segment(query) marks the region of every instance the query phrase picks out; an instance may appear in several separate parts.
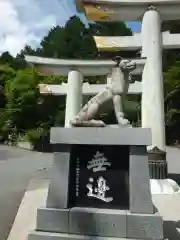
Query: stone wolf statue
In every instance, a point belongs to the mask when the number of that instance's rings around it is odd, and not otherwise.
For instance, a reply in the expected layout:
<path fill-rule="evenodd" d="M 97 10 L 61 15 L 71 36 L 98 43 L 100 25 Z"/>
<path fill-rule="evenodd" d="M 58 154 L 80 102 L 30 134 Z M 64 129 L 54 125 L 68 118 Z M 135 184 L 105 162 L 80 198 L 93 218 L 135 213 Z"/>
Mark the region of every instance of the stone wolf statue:
<path fill-rule="evenodd" d="M 123 105 L 123 100 L 128 91 L 129 86 L 129 82 L 130 83 L 134 82 L 132 80 L 131 71 L 132 71 L 136 68 L 136 64 L 135 63 L 130 61 L 131 60 L 124 60 L 120 57 L 117 57 L 113 60 L 116 62 L 116 66 L 112 69 L 112 72 L 111 83 L 107 85 L 104 89 L 91 99 L 90 100 L 80 111 L 72 121 L 70 121 L 71 125 L 76 127 L 80 126 L 89 127 L 105 127 L 106 125 L 103 121 L 99 120 L 94 120 L 95 117 L 99 111 L 99 110 L 102 106 L 103 105 L 110 101 L 113 101 L 113 104 L 117 121 L 119 126 L 126 125 L 130 125 L 129 120 L 124 118 Z"/>

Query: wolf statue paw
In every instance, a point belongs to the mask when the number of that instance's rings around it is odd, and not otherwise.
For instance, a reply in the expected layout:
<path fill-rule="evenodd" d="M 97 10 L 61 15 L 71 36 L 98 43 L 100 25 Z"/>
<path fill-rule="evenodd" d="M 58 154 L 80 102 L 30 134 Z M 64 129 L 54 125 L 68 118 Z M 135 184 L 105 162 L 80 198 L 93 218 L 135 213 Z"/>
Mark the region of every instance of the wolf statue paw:
<path fill-rule="evenodd" d="M 124 118 L 124 113 L 120 112 L 119 112 L 117 116 L 117 120 L 119 125 L 124 125 L 122 126 L 129 125 L 130 127 L 130 123 L 128 119 Z"/>
<path fill-rule="evenodd" d="M 79 120 L 78 119 L 70 121 L 71 125 L 77 127 L 106 127 L 106 125 L 103 121 L 99 120 L 93 120 L 95 119 L 85 121 L 83 120 Z"/>
<path fill-rule="evenodd" d="M 119 119 L 119 123 L 122 125 L 130 125 L 130 123 L 128 119 L 121 119 L 123 118 Z"/>

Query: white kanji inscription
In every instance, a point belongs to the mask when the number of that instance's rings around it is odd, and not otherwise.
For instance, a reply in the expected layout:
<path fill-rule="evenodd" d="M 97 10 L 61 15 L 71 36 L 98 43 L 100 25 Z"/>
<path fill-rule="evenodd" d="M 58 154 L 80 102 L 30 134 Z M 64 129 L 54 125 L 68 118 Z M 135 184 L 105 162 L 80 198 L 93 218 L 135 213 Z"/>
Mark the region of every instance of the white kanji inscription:
<path fill-rule="evenodd" d="M 93 172 L 104 171 L 106 171 L 107 167 L 106 169 L 107 166 L 111 166 L 111 163 L 107 161 L 109 160 L 106 158 L 105 158 L 104 154 L 99 152 L 100 151 L 97 151 L 92 160 L 88 162 L 88 166 L 86 167 L 89 169 L 93 169 Z"/>
<path fill-rule="evenodd" d="M 80 161 L 81 160 L 77 159 L 76 164 L 76 196 L 79 196 L 79 185 L 80 171 Z"/>
<path fill-rule="evenodd" d="M 111 197 L 106 197 L 105 194 L 106 196 L 106 191 L 110 190 L 111 189 L 107 186 L 106 181 L 103 177 L 100 176 L 97 181 L 97 187 L 95 187 L 94 192 L 93 194 L 93 184 L 94 180 L 93 178 L 89 178 L 89 182 L 91 182 L 85 186 L 89 189 L 89 192 L 87 194 L 88 197 L 93 197 L 101 200 L 105 202 L 109 202 L 113 201 L 113 198 Z"/>

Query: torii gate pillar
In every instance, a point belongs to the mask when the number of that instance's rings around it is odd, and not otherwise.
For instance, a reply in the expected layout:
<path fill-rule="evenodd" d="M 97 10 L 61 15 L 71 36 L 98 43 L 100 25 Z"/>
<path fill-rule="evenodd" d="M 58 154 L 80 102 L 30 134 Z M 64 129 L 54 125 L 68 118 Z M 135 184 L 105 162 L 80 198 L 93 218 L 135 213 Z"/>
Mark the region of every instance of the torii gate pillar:
<path fill-rule="evenodd" d="M 152 130 L 152 139 L 153 145 L 162 151 L 165 151 L 165 131 L 164 108 L 164 99 L 163 82 L 162 59 L 162 42 L 161 25 L 161 21 L 160 16 L 154 7 L 150 7 L 143 17 L 142 26 L 142 56 L 147 58 L 143 75 L 142 84 L 142 127 L 146 128 L 150 127 Z"/>
<path fill-rule="evenodd" d="M 74 71 L 70 71 L 68 75 L 68 91 L 66 97 L 66 104 L 65 123 L 65 127 L 71 127 L 70 122 L 70 120 L 72 120 L 80 110 L 82 106 L 82 90 L 83 78 L 82 74 L 78 71 L 72 70 Z"/>
<path fill-rule="evenodd" d="M 170 183 L 169 185 L 167 163 L 166 158 L 165 127 L 164 104 L 163 76 L 162 63 L 162 45 L 161 22 L 160 15 L 157 10 L 153 7 L 149 7 L 148 11 L 145 12 L 143 17 L 142 24 L 142 56 L 147 58 L 143 74 L 142 81 L 142 105 L 141 103 L 142 111 L 142 128 L 151 128 L 152 132 L 152 145 L 149 149 L 149 163 L 151 182 L 151 186 L 152 192 L 156 193 L 160 192 L 161 185 L 166 186 L 164 191 L 169 193 L 173 192 L 173 188 Z M 164 183 L 165 180 L 168 183 Z"/>

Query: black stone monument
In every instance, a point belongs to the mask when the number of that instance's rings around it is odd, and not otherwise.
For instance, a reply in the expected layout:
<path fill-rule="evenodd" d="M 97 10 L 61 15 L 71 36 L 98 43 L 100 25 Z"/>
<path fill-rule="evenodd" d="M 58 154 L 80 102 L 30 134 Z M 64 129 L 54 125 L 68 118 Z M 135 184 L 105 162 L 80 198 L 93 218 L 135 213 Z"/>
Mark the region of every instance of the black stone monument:
<path fill-rule="evenodd" d="M 122 209 L 129 209 L 129 180 L 129 146 L 122 146 L 114 145 L 116 146 L 88 145 L 73 145 L 70 156 L 70 160 L 69 203 L 69 207 L 90 207 L 99 208 Z"/>

